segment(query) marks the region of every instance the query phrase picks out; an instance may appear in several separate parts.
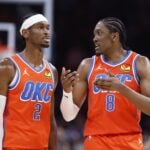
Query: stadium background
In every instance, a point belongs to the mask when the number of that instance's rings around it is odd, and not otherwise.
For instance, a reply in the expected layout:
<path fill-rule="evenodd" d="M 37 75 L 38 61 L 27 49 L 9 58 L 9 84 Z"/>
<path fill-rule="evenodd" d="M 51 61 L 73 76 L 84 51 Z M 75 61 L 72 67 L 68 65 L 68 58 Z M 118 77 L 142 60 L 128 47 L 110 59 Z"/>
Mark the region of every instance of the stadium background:
<path fill-rule="evenodd" d="M 48 18 L 51 23 L 52 27 L 52 34 L 51 47 L 46 51 L 45 55 L 57 68 L 60 76 L 62 66 L 65 66 L 70 69 L 75 70 L 83 58 L 92 56 L 94 54 L 93 35 L 93 30 L 98 20 L 105 17 L 111 16 L 120 18 L 125 24 L 127 32 L 128 38 L 128 44 L 131 48 L 137 52 L 150 58 L 149 46 L 150 36 L 150 1 L 148 0 L 103 0 L 34 0 L 0 0 L 0 50 L 1 54 L 5 48 L 7 55 L 9 51 L 13 51 L 19 52 L 23 50 L 23 45 L 21 37 L 19 33 L 19 29 L 21 21 L 23 16 L 29 13 L 44 13 Z M 63 119 L 60 112 L 59 107 L 61 96 L 62 95 L 60 81 L 56 91 L 55 113 L 57 122 L 58 130 L 58 141 L 60 150 L 82 150 L 83 133 L 83 125 L 86 117 L 86 113 L 87 107 L 86 102 L 83 106 L 77 118 L 73 121 L 67 124 Z M 150 150 L 150 117 L 143 114 L 142 116 L 141 125 L 143 131 L 145 147 L 145 150 Z"/>

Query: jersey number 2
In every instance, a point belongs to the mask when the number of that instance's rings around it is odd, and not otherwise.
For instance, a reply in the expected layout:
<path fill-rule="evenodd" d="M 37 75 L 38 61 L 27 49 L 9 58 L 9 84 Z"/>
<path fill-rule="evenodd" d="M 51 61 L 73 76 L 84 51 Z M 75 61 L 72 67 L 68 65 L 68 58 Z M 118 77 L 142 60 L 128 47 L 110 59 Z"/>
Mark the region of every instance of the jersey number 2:
<path fill-rule="evenodd" d="M 35 109 L 33 113 L 33 120 L 38 120 L 36 121 L 40 120 L 40 113 L 42 108 L 41 104 L 37 103 L 38 104 L 34 104 L 34 107 Z"/>

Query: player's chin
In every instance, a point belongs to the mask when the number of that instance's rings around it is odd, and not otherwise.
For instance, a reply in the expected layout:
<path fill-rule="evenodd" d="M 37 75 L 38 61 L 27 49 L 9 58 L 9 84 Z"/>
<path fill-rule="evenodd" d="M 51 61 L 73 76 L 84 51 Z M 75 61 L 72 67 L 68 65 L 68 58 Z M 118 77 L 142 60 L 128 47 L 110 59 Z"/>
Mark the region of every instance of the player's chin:
<path fill-rule="evenodd" d="M 95 51 L 95 55 L 98 56 L 102 54 L 102 52 L 100 50 L 98 51 L 99 50 Z"/>
<path fill-rule="evenodd" d="M 42 44 L 41 46 L 44 48 L 47 48 L 51 45 L 49 44 Z"/>

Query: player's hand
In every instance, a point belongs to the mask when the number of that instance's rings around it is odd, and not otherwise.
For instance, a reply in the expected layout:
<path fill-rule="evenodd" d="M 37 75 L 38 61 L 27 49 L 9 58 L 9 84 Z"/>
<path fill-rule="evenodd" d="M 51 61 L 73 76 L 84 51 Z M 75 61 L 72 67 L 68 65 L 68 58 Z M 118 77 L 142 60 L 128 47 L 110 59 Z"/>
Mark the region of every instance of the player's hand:
<path fill-rule="evenodd" d="M 108 76 L 109 77 L 104 79 L 100 78 L 102 79 L 97 79 L 94 81 L 94 85 L 98 88 L 103 90 L 112 91 L 119 91 L 119 88 L 121 84 L 120 80 L 112 74 L 109 73 Z"/>
<path fill-rule="evenodd" d="M 67 71 L 65 67 L 62 68 L 61 79 L 61 83 L 64 91 L 67 92 L 71 92 L 72 90 L 72 88 L 74 84 L 78 79 L 79 81 L 79 76 L 77 72 L 78 71 L 73 71 L 73 73 L 70 69 L 68 70 Z"/>

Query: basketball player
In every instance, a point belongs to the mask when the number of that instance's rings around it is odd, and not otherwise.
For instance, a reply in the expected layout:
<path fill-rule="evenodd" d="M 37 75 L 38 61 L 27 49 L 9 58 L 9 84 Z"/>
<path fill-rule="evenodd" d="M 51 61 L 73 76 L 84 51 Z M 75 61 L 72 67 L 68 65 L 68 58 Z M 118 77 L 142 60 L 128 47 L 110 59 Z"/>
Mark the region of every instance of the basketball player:
<path fill-rule="evenodd" d="M 5 59 L 0 62 L 0 76 L 1 74 L 0 83 L 0 145 L 0 149 L 9 150 L 48 150 L 48 148 L 51 150 L 56 150 L 56 134 L 54 114 L 54 92 L 57 82 L 57 71 L 53 65 L 43 58 L 43 48 L 49 47 L 50 35 L 49 24 L 47 19 L 41 14 L 35 14 L 25 19 L 21 26 L 20 31 L 21 36 L 25 39 L 25 48 L 22 52 Z M 3 126 L 3 120 L 4 122 L 4 129 Z"/>
<path fill-rule="evenodd" d="M 79 110 L 83 103 L 87 94 L 88 94 L 88 106 L 87 119 L 85 124 L 84 135 L 84 150 L 143 150 L 142 136 L 142 132 L 139 124 L 140 120 L 141 111 L 149 115 L 150 115 L 150 94 L 149 90 L 150 84 L 150 64 L 148 58 L 140 55 L 133 51 L 128 49 L 126 45 L 126 33 L 124 25 L 118 18 L 109 17 L 101 20 L 96 24 L 94 31 L 95 55 L 90 58 L 84 59 L 79 66 L 77 71 L 79 74 L 79 80 L 71 86 L 75 79 L 71 79 L 73 74 L 64 68 L 62 69 L 61 80 L 63 88 L 63 95 L 60 106 L 62 114 L 66 121 L 69 121 L 75 118 L 79 111 Z"/>

